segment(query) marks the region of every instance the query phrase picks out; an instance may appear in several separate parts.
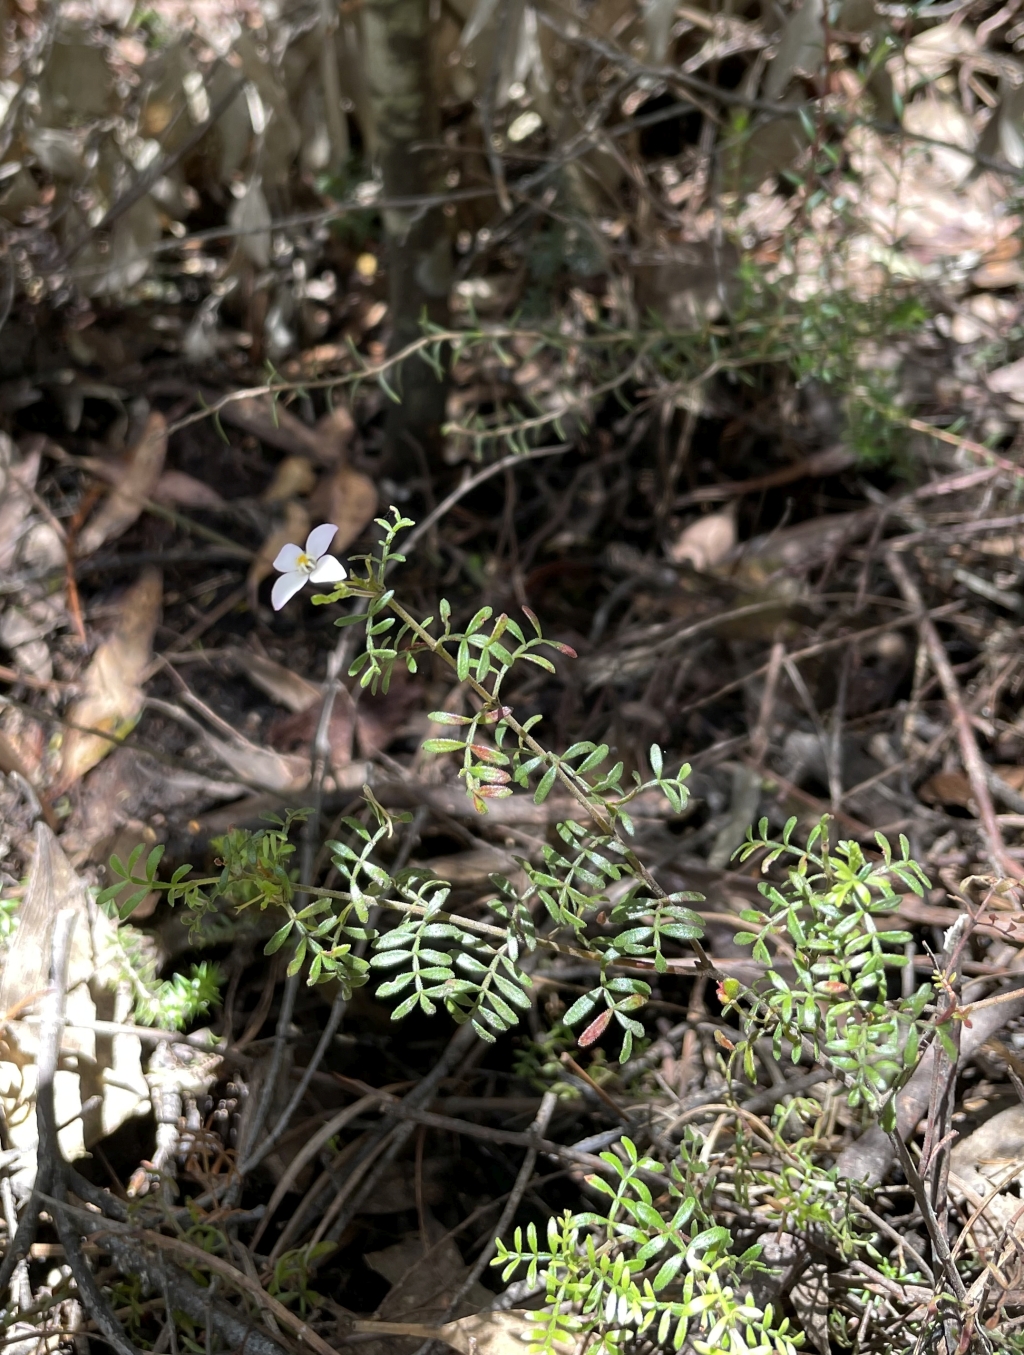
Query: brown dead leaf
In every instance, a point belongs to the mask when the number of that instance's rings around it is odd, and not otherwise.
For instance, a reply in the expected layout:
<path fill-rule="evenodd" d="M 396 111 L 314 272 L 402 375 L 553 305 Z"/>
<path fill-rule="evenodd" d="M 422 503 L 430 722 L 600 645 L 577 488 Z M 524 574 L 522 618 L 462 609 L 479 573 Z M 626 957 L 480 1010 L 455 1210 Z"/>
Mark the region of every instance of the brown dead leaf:
<path fill-rule="evenodd" d="M 183 822 L 197 817 L 212 803 L 235 800 L 247 790 L 239 781 L 212 777 L 197 770 L 171 767 L 130 746 L 123 746 L 104 759 L 82 782 L 62 835 L 62 845 L 75 864 L 104 862 L 109 858 L 108 843 L 121 827 L 134 821 L 155 822 L 161 816 Z"/>
<path fill-rule="evenodd" d="M 217 510 L 225 508 L 225 501 L 219 493 L 209 485 L 186 473 L 175 470 L 168 470 L 161 475 L 150 497 L 156 502 L 185 508 Z"/>
<path fill-rule="evenodd" d="M 268 731 L 269 742 L 275 747 L 287 753 L 299 753 L 307 762 L 320 717 L 321 709 L 320 699 L 321 693 L 317 690 L 315 702 L 292 715 L 275 720 Z M 337 693 L 332 710 L 327 735 L 331 766 L 336 771 L 349 765 L 352 759 L 352 745 L 356 713 L 351 695 L 344 687 Z"/>
<path fill-rule="evenodd" d="M 738 544 L 730 554 L 734 563 L 730 577 L 749 586 L 761 586 L 779 571 L 800 572 L 828 562 L 842 550 L 868 534 L 877 519 L 876 509 L 871 508 L 849 513 L 826 515 L 768 533 Z"/>
<path fill-rule="evenodd" d="M 919 797 L 927 803 L 936 804 L 954 805 L 967 808 L 971 801 L 970 784 L 966 774 L 961 771 L 944 771 L 935 773 L 922 783 L 918 790 Z"/>
<path fill-rule="evenodd" d="M 1020 287 L 1024 282 L 1024 266 L 1019 259 L 1003 259 L 984 263 L 971 274 L 970 282 L 979 289 L 1003 290 L 1012 287 Z"/>
<path fill-rule="evenodd" d="M 162 600 L 162 579 L 159 570 L 148 568 L 122 598 L 114 632 L 96 651 L 83 678 L 84 693 L 71 707 L 67 717 L 71 725 L 107 731 L 118 739 L 127 734 L 137 721 L 143 706 L 142 680 L 152 657 L 152 645 Z M 110 740 L 73 726 L 65 733 L 60 768 L 54 793 L 63 793 L 116 746 Z"/>
<path fill-rule="evenodd" d="M 697 571 L 706 571 L 723 562 L 736 544 L 737 537 L 735 509 L 731 506 L 723 511 L 708 514 L 691 523 L 667 549 L 668 556 L 674 563 L 690 563 Z"/>
<path fill-rule="evenodd" d="M 48 750 L 48 737 L 43 725 L 31 715 L 27 707 L 22 709 L 8 706 L 0 711 L 0 730 L 7 752 L 2 770 L 6 774 L 12 771 L 20 771 L 34 786 L 47 780 L 44 764 Z"/>
<path fill-rule="evenodd" d="M 450 855 L 434 857 L 419 864 L 436 876 L 456 886 L 486 886 L 492 873 L 508 874 L 516 868 L 513 859 L 508 853 L 490 846 L 468 850 Z"/>
<path fill-rule="evenodd" d="M 325 455 L 340 459 L 344 456 L 355 431 L 355 425 L 351 413 L 345 405 L 338 404 L 316 422 L 315 431 L 319 439 Z"/>
<path fill-rule="evenodd" d="M 270 485 L 264 490 L 261 496 L 262 501 L 268 503 L 280 503 L 292 498 L 305 496 L 312 492 L 317 482 L 317 477 L 311 461 L 307 456 L 298 456 L 292 455 L 284 458 L 278 465 Z"/>
<path fill-rule="evenodd" d="M 238 652 L 237 664 L 240 671 L 258 688 L 278 704 L 295 713 L 302 713 L 320 701 L 322 693 L 320 687 L 264 655 L 247 650 Z"/>
<path fill-rule="evenodd" d="M 975 543 L 972 548 L 983 554 L 1000 557 L 1014 557 L 1021 553 L 1022 542 L 1014 536 L 1004 536 L 1000 537 L 991 537 Z"/>
<path fill-rule="evenodd" d="M 317 464 L 328 466 L 335 464 L 337 455 L 329 440 L 321 437 L 316 430 L 305 424 L 281 404 L 273 405 L 268 397 L 248 397 L 225 404 L 219 412 L 222 421 L 249 432 L 266 444 L 292 455 L 308 457 Z"/>
<path fill-rule="evenodd" d="M 397 1162 L 382 1179 L 372 1197 L 362 1207 L 364 1212 L 371 1215 L 398 1214 L 416 1208 L 417 1185 L 415 1164 L 409 1160 Z M 449 1196 L 452 1174 L 459 1169 L 455 1158 L 442 1156 L 426 1156 L 423 1161 L 419 1184 L 421 1198 L 428 1206 L 442 1206 Z M 390 1274 L 381 1265 L 369 1264 L 394 1284 L 396 1271 L 398 1280 L 404 1272 L 395 1264 Z M 410 1259 L 414 1261 L 423 1253 L 417 1237 L 416 1254 Z M 388 1252 L 377 1254 L 386 1258 Z"/>
<path fill-rule="evenodd" d="M 978 45 L 976 33 L 970 26 L 954 20 L 931 28 L 916 36 L 907 43 L 898 60 L 893 62 L 893 67 L 905 66 L 908 70 L 904 80 L 924 77 L 929 81 L 937 81 L 960 58 L 969 56 L 977 50 Z"/>
<path fill-rule="evenodd" d="M 426 1210 L 429 1252 L 425 1255 L 424 1240 L 418 1232 L 409 1234 L 400 1242 L 383 1250 L 366 1254 L 364 1258 L 367 1264 L 390 1283 L 391 1287 L 377 1309 L 378 1322 L 365 1325 L 362 1330 L 380 1329 L 382 1339 L 370 1343 L 370 1355 L 397 1355 L 407 1347 L 394 1337 L 407 1334 L 395 1329 L 402 1325 L 429 1328 L 443 1316 L 467 1274 L 467 1267 L 454 1241 L 442 1235 L 442 1228 Z M 467 1316 L 489 1302 L 492 1295 L 477 1282 L 460 1303 L 461 1312 Z"/>
<path fill-rule="evenodd" d="M 973 795 L 968 777 L 961 770 L 936 772 L 920 786 L 918 794 L 926 803 L 951 805 L 967 808 L 973 807 Z M 1024 767 L 1009 765 L 996 765 L 991 770 L 1012 789 L 1019 792 L 1024 791 Z"/>
<path fill-rule="evenodd" d="M 40 822 L 35 829 L 35 852 L 24 896 L 19 909 L 19 924 L 8 947 L 4 965 L 0 969 L 0 1014 L 33 1003 L 47 988 L 47 959 L 54 916 L 62 908 L 73 907 L 87 917 L 83 887 L 51 831 Z"/>
<path fill-rule="evenodd" d="M 260 583 L 273 572 L 273 562 L 281 548 L 290 543 L 302 544 L 306 540 L 310 526 L 309 516 L 305 508 L 295 500 L 286 502 L 283 522 L 273 528 L 252 561 L 247 577 L 247 589 L 250 608 L 255 611 L 257 603 L 257 594 Z"/>
<path fill-rule="evenodd" d="M 246 784 L 282 794 L 303 790 L 310 778 L 310 767 L 308 758 L 278 752 L 255 744 L 239 735 L 229 741 L 204 731 L 204 738 L 210 750 L 231 773 Z"/>
<path fill-rule="evenodd" d="M 438 1337 L 463 1355 L 522 1355 L 523 1348 L 530 1348 L 537 1342 L 539 1325 L 536 1314 L 527 1310 L 481 1311 L 482 1312 L 444 1325 L 438 1332 Z M 554 1349 L 564 1355 L 577 1351 L 576 1343 L 555 1340 L 552 1344 Z"/>
<path fill-rule="evenodd" d="M 357 706 L 357 734 L 360 753 L 365 758 L 371 758 L 377 753 L 387 748 L 421 698 L 420 688 L 410 681 L 406 669 L 396 669 L 387 693 L 379 692 L 375 694 L 364 691 Z"/>
<path fill-rule="evenodd" d="M 10 652 L 19 671 L 48 682 L 53 676 L 51 649 L 47 639 L 55 629 L 65 624 L 67 616 L 63 593 L 55 593 L 48 596 L 27 599 L 24 607 L 10 603 L 0 615 L 0 644 Z"/>
<path fill-rule="evenodd" d="M 34 791 L 39 801 L 43 816 L 49 827 L 58 832 L 58 823 L 48 797 L 35 785 L 35 776 L 23 758 L 17 744 L 0 729 L 0 773 L 7 775 L 14 774 L 26 782 Z M 0 1013 L 5 1009 L 0 1000 Z"/>
<path fill-rule="evenodd" d="M 336 523 L 338 530 L 332 545 L 332 552 L 338 555 L 354 543 L 374 517 L 378 508 L 378 496 L 376 486 L 368 476 L 350 467 L 343 465 L 323 476 L 311 501 L 311 511 L 318 520 Z"/>
<path fill-rule="evenodd" d="M 107 541 L 117 538 L 136 521 L 160 479 L 167 448 L 167 424 L 162 412 L 152 411 L 139 441 L 131 448 L 107 497 L 80 533 L 77 544 L 77 553 L 84 556 L 92 553 Z"/>

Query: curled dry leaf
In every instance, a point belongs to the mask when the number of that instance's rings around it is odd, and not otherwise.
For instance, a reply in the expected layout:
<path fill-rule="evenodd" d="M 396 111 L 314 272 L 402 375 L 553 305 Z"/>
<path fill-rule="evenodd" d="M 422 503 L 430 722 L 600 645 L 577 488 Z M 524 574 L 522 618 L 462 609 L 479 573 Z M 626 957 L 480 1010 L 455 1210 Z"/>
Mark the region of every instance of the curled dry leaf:
<path fill-rule="evenodd" d="M 309 516 L 305 508 L 294 500 L 289 500 L 285 506 L 284 520 L 272 529 L 253 560 L 247 576 L 247 587 L 250 608 L 255 609 L 257 601 L 257 594 L 260 583 L 273 572 L 273 563 L 282 547 L 290 543 L 300 543 L 306 540 L 310 526 Z"/>
<path fill-rule="evenodd" d="M 303 790 L 310 780 L 310 766 L 308 758 L 278 752 L 273 749 L 260 747 L 239 735 L 230 740 L 220 738 L 204 730 L 203 736 L 210 750 L 231 773 L 245 784 L 274 792 L 287 794 Z"/>
<path fill-rule="evenodd" d="M 314 702 L 293 714 L 275 719 L 268 728 L 267 737 L 274 747 L 292 755 L 298 755 L 308 766 L 322 711 L 321 694 L 318 690 Z M 352 760 L 353 738 L 356 729 L 357 713 L 355 704 L 347 688 L 341 687 L 335 697 L 326 734 L 331 769 L 336 772 L 348 766 Z"/>
<path fill-rule="evenodd" d="M 338 404 L 318 420 L 314 430 L 319 440 L 325 457 L 341 458 L 347 450 L 355 431 L 355 425 L 351 414 L 345 405 Z"/>
<path fill-rule="evenodd" d="M 137 722 L 143 706 L 142 682 L 151 659 L 153 641 L 162 599 L 162 577 L 157 569 L 147 569 L 122 599 L 114 632 L 96 651 L 83 679 L 84 692 L 68 713 L 69 728 L 65 735 L 55 793 L 63 793 L 116 746 L 110 739 L 85 731 L 91 729 L 107 731 L 117 739 L 123 738 Z"/>
<path fill-rule="evenodd" d="M 405 1343 L 394 1339 L 406 1327 L 408 1335 L 430 1333 L 453 1345 L 444 1333 L 458 1324 L 437 1325 L 467 1277 L 467 1267 L 454 1241 L 445 1235 L 430 1211 L 425 1209 L 426 1240 L 431 1248 L 424 1256 L 424 1239 L 418 1234 L 407 1234 L 403 1240 L 383 1250 L 367 1253 L 365 1263 L 392 1286 L 378 1307 L 375 1322 L 355 1325 L 359 1331 L 376 1331 L 381 1339 L 369 1343 L 368 1355 L 398 1355 L 406 1348 Z M 468 1315 L 489 1301 L 490 1293 L 477 1282 L 462 1299 L 457 1312 Z"/>
<path fill-rule="evenodd" d="M 225 507 L 225 500 L 215 489 L 187 473 L 175 470 L 168 470 L 161 475 L 150 497 L 157 503 L 193 509 L 219 510 Z"/>
<path fill-rule="evenodd" d="M 319 465 L 334 465 L 337 459 L 337 436 L 324 437 L 317 430 L 306 425 L 281 403 L 273 403 L 268 396 L 249 396 L 226 403 L 219 411 L 221 421 L 254 435 L 266 444 L 293 455 L 308 457 Z"/>
<path fill-rule="evenodd" d="M 731 577 L 747 586 L 759 587 L 781 572 L 796 574 L 825 563 L 847 546 L 868 535 L 877 518 L 877 510 L 870 508 L 853 512 L 827 515 L 773 531 L 749 540 L 734 548 L 730 557 L 735 566 Z"/>
<path fill-rule="evenodd" d="M 233 203 L 228 213 L 228 223 L 238 234 L 238 245 L 243 254 L 259 268 L 266 268 L 270 260 L 271 235 L 270 230 L 272 217 L 258 176 L 252 180 L 241 197 Z"/>
<path fill-rule="evenodd" d="M 416 684 L 408 680 L 405 670 L 396 669 L 387 693 L 362 693 L 356 709 L 358 742 L 362 757 L 371 758 L 388 747 L 412 712 L 419 705 Z"/>
<path fill-rule="evenodd" d="M 676 563 L 690 563 L 696 570 L 707 571 L 724 561 L 737 543 L 735 510 L 731 507 L 720 512 L 709 514 L 690 524 L 667 550 L 668 557 Z"/>
<path fill-rule="evenodd" d="M 967 809 L 973 807 L 973 795 L 968 778 L 964 772 L 957 770 L 935 772 L 919 788 L 918 794 L 923 801 L 930 804 L 953 805 Z M 1007 786 L 1018 792 L 1024 791 L 1024 767 L 1012 765 L 996 765 L 991 769 Z"/>
<path fill-rule="evenodd" d="M 309 709 L 320 700 L 322 693 L 320 687 L 281 664 L 259 653 L 239 650 L 237 658 L 238 669 L 258 688 L 278 704 L 297 714 Z"/>
<path fill-rule="evenodd" d="M 452 1298 L 464 1282 L 467 1268 L 459 1250 L 450 1238 L 446 1238 L 433 1215 L 427 1210 L 425 1217 L 427 1236 L 431 1244 L 429 1256 L 424 1256 L 423 1241 L 418 1233 L 406 1235 L 405 1239 L 385 1249 L 367 1253 L 364 1259 L 367 1265 L 389 1282 L 391 1288 L 376 1310 L 382 1319 L 429 1322 L 443 1316 Z M 463 1311 L 472 1311 L 475 1306 L 488 1301 L 488 1291 L 478 1284 L 467 1302 L 463 1299 Z"/>
<path fill-rule="evenodd" d="M 338 530 L 332 545 L 332 551 L 338 555 L 355 542 L 377 513 L 378 497 L 376 486 L 368 476 L 350 467 L 343 465 L 323 477 L 310 504 L 315 516 L 322 520 L 336 523 Z"/>
<path fill-rule="evenodd" d="M 312 462 L 307 456 L 288 455 L 278 464 L 271 482 L 261 495 L 262 501 L 268 503 L 282 503 L 289 499 L 309 495 L 316 485 L 317 477 Z"/>
<path fill-rule="evenodd" d="M 81 556 L 91 554 L 107 541 L 117 538 L 137 520 L 161 477 L 167 448 L 167 424 L 162 412 L 152 411 L 141 437 L 131 449 L 118 477 L 106 498 L 83 529 L 78 538 L 77 551 Z"/>

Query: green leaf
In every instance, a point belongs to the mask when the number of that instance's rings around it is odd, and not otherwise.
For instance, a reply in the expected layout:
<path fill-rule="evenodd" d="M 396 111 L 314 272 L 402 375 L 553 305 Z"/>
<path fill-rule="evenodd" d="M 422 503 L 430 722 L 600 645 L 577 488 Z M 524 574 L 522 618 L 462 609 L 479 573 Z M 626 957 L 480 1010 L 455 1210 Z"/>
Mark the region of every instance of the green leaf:
<path fill-rule="evenodd" d="M 282 946 L 292 930 L 293 923 L 290 919 L 273 935 L 267 943 L 264 949 L 264 954 L 269 955 L 276 953 Z"/>
<path fill-rule="evenodd" d="M 292 977 L 298 973 L 302 966 L 306 954 L 307 942 L 306 938 L 302 937 L 299 942 L 294 955 L 287 967 L 286 973 L 288 977 Z"/>
<path fill-rule="evenodd" d="M 424 741 L 421 746 L 424 751 L 434 753 L 444 753 L 462 751 L 464 747 L 463 741 L 444 738 L 433 738 Z"/>
<path fill-rule="evenodd" d="M 556 672 L 554 665 L 546 658 L 537 654 L 529 653 L 522 656 L 526 661 L 530 662 L 552 674 Z"/>
<path fill-rule="evenodd" d="M 120 906 L 118 915 L 122 921 L 128 918 L 141 903 L 145 898 L 149 892 L 147 888 L 142 887 L 131 894 L 125 902 Z"/>
<path fill-rule="evenodd" d="M 552 765 L 545 773 L 540 782 L 534 795 L 534 803 L 539 805 L 544 802 L 553 787 L 557 774 L 557 765 Z"/>
<path fill-rule="evenodd" d="M 685 1254 L 677 1253 L 663 1264 L 657 1273 L 652 1283 L 654 1290 L 658 1293 L 665 1288 L 675 1279 L 685 1260 Z"/>
<path fill-rule="evenodd" d="M 584 774 L 592 770 L 603 762 L 607 757 L 609 752 L 609 748 L 607 744 L 602 744 L 596 748 L 579 766 L 576 770 L 580 774 Z"/>
<path fill-rule="evenodd" d="M 595 1007 L 600 990 L 595 989 L 577 999 L 564 1014 L 562 1020 L 565 1025 L 571 1026 L 576 1024 L 589 1014 Z"/>

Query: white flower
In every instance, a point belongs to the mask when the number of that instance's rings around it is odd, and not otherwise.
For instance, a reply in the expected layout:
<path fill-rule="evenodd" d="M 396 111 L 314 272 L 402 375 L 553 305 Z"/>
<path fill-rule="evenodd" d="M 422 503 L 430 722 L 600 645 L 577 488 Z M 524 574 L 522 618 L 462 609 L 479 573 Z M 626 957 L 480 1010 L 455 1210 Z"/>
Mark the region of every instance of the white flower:
<path fill-rule="evenodd" d="M 282 547 L 273 563 L 274 568 L 281 572 L 281 577 L 275 582 L 272 592 L 272 606 L 279 611 L 307 582 L 320 583 L 337 583 L 348 577 L 340 561 L 326 552 L 338 530 L 334 524 L 323 524 L 313 529 L 308 536 L 304 549 L 297 545 L 290 543 Z"/>

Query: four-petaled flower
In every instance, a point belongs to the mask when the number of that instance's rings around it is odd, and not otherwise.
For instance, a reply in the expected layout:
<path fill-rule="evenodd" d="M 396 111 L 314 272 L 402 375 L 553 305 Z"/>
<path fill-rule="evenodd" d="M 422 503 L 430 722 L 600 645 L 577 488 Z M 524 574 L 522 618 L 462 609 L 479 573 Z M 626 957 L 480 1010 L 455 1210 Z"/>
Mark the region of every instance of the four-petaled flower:
<path fill-rule="evenodd" d="M 272 592 L 272 606 L 279 611 L 307 582 L 320 583 L 337 583 L 348 577 L 345 569 L 338 559 L 326 553 L 338 530 L 334 524 L 322 524 L 310 532 L 304 548 L 292 543 L 283 546 L 274 561 L 274 568 L 282 573 L 275 583 Z"/>

